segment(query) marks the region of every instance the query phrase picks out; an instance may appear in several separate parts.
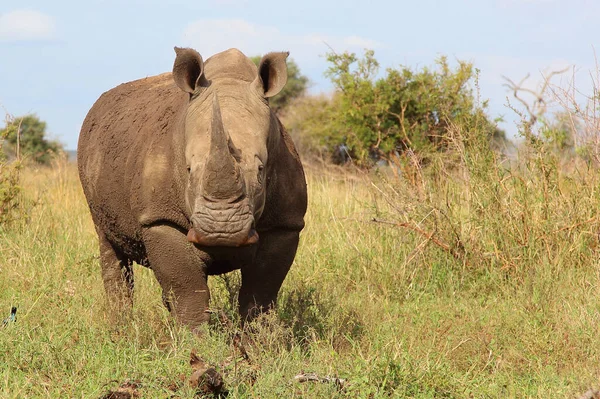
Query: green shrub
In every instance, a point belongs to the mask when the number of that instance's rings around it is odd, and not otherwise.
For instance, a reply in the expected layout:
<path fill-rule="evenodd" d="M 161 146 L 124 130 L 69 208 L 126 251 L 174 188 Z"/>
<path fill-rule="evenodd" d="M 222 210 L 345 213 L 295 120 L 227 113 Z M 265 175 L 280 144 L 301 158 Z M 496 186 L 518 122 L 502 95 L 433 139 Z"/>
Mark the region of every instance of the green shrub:
<path fill-rule="evenodd" d="M 7 121 L 5 128 L 0 130 L 0 134 L 4 138 L 8 152 L 13 153 L 19 153 L 40 164 L 48 165 L 55 155 L 62 151 L 62 147 L 60 143 L 47 139 L 46 130 L 46 122 L 40 120 L 36 115 L 31 114 Z"/>
<path fill-rule="evenodd" d="M 353 53 L 328 53 L 327 58 L 330 66 L 326 72 L 337 91 L 327 102 L 319 99 L 299 104 L 309 109 L 316 109 L 315 113 L 297 121 L 293 126 L 309 134 L 311 143 L 318 142 L 318 147 L 323 148 L 333 156 L 345 152 L 358 163 L 368 165 L 372 160 L 383 159 L 392 161 L 408 152 L 423 154 L 445 150 L 451 138 L 451 127 L 457 125 L 464 130 L 477 132 L 489 146 L 492 141 L 505 141 L 505 136 L 485 114 L 486 102 L 480 104 L 474 91 L 477 81 L 476 71 L 470 63 L 459 61 L 455 70 L 451 68 L 446 57 L 440 57 L 433 68 L 424 68 L 418 72 L 404 66 L 397 69 L 389 68 L 384 76 L 378 77 L 379 65 L 372 50 L 366 50 L 363 58 L 359 58 Z"/>

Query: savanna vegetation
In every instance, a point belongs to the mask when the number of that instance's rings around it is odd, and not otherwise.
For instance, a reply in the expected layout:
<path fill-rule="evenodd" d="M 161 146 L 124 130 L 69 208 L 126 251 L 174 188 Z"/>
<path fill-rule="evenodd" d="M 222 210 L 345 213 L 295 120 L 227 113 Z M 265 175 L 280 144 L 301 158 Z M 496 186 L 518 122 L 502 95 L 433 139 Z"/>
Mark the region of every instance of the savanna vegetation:
<path fill-rule="evenodd" d="M 3 141 L 4 150 L 2 156 L 7 157 L 13 157 L 19 159 L 23 157 L 27 158 L 31 161 L 40 164 L 48 165 L 52 159 L 62 151 L 62 146 L 58 141 L 49 139 L 46 129 L 46 122 L 42 121 L 35 115 L 30 114 L 20 117 L 8 117 L 5 126 L 0 132 L 0 136 Z"/>
<path fill-rule="evenodd" d="M 0 207 L 14 215 L 0 223 L 0 310 L 8 316 L 13 305 L 18 307 L 17 320 L 0 327 L 0 398 L 100 397 L 127 381 L 142 398 L 193 398 L 197 393 L 188 384 L 192 349 L 221 374 L 229 397 L 474 398 L 572 398 L 600 385 L 600 273 L 599 249 L 600 210 L 597 96 L 585 104 L 575 101 L 572 91 L 544 86 L 538 94 L 550 102 L 553 96 L 562 109 L 556 118 L 539 102 L 528 104 L 515 84 L 512 106 L 522 117 L 521 142 L 508 153 L 506 139 L 487 115 L 485 102 L 477 96 L 477 72 L 466 62 L 453 68 L 443 57 L 433 68 L 416 71 L 400 68 L 378 76 L 374 54 L 368 53 L 361 59 L 352 54 L 330 55 L 330 75 L 338 91 L 331 97 L 296 96 L 279 111 L 300 145 L 306 162 L 309 208 L 298 254 L 281 291 L 276 311 L 249 327 L 249 333 L 241 342 L 235 305 L 239 274 L 210 278 L 213 316 L 199 338 L 174 322 L 161 303 L 160 287 L 148 269 L 136 266 L 135 308 L 132 317 L 120 326 L 109 323 L 99 266 L 96 237 L 74 165 L 55 158 L 51 167 L 24 165 L 11 185 L 13 163 L 2 162 L 0 187 L 14 187 L 14 197 L 0 197 Z M 299 383 L 293 377 L 304 371 L 330 380 Z"/>

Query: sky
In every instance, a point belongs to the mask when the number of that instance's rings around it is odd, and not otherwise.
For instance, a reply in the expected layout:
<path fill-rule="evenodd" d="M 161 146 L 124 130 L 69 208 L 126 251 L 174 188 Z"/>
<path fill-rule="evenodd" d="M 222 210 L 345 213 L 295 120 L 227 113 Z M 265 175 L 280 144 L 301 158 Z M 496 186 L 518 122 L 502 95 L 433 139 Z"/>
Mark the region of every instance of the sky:
<path fill-rule="evenodd" d="M 490 99 L 488 113 L 492 118 L 501 117 L 506 121 L 500 124 L 512 137 L 516 131 L 514 113 L 506 107 L 508 93 L 503 75 L 517 82 L 529 74 L 528 86 L 535 87 L 548 72 L 568 67 L 573 68 L 559 79 L 577 77 L 577 81 L 591 90 L 590 71 L 595 69 L 595 47 L 600 39 L 600 0 L 482 0 L 356 1 L 308 0 L 293 2 L 265 0 L 105 0 L 68 1 L 64 0 L 20 0 L 0 2 L 0 105 L 6 112 L 16 116 L 34 113 L 47 123 L 49 136 L 61 141 L 67 149 L 76 149 L 79 130 L 89 109 L 102 93 L 121 83 L 171 70 L 174 59 L 173 46 L 194 47 L 204 58 L 232 47 L 239 48 L 248 56 L 286 50 L 311 81 L 310 94 L 329 93 L 334 89 L 322 73 L 328 68 L 324 56 L 331 48 L 337 52 L 350 51 L 362 54 L 365 48 L 373 49 L 382 68 L 403 66 L 415 69 L 433 66 L 435 59 L 444 54 L 451 60 L 471 61 L 481 71 L 479 83 L 481 99 Z"/>

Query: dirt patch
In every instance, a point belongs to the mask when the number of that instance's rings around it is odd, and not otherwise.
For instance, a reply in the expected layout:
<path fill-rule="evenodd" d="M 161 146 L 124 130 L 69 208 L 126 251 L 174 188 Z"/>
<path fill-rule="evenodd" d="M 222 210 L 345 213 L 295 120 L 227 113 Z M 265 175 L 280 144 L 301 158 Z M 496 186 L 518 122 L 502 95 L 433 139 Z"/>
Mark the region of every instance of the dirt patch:
<path fill-rule="evenodd" d="M 141 386 L 140 382 L 136 381 L 127 381 L 123 383 L 118 387 L 114 390 L 110 391 L 99 399 L 129 399 L 140 398 L 141 396 L 138 390 Z"/>

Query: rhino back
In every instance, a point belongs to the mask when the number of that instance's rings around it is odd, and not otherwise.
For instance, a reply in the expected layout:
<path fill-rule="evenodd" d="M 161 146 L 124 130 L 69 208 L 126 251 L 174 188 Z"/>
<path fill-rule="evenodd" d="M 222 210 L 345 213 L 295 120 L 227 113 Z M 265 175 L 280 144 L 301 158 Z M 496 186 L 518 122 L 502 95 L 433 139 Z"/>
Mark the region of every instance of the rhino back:
<path fill-rule="evenodd" d="M 89 204 L 93 219 L 98 229 L 105 234 L 110 241 L 129 252 L 141 244 L 141 224 L 162 218 L 173 219 L 186 223 L 181 211 L 178 179 L 173 175 L 179 160 L 173 149 L 173 139 L 181 121 L 188 97 L 176 87 L 170 73 L 156 76 L 125 83 L 103 94 L 91 108 L 82 126 L 78 147 L 78 167 L 83 188 Z"/>

